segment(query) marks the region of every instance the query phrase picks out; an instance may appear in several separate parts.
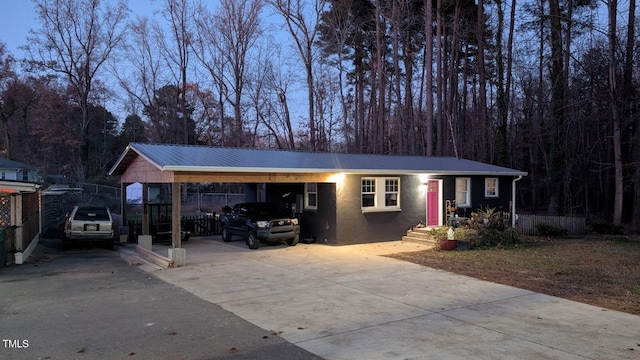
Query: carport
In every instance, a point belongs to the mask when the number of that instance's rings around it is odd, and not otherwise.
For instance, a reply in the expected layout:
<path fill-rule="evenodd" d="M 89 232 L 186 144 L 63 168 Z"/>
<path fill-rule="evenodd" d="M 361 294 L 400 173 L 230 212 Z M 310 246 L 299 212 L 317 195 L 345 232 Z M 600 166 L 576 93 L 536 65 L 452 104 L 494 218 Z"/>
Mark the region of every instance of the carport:
<path fill-rule="evenodd" d="M 126 186 L 137 182 L 142 184 L 142 235 L 149 244 L 150 251 L 150 227 L 148 209 L 148 184 L 160 183 L 171 184 L 172 205 L 171 210 L 172 238 L 172 247 L 169 251 L 169 258 L 174 261 L 174 266 L 186 266 L 186 250 L 182 247 L 181 230 L 181 205 L 180 188 L 182 183 L 212 182 L 253 184 L 268 183 L 335 183 L 336 174 L 309 168 L 295 168 L 281 167 L 280 164 L 286 163 L 286 159 L 268 158 L 243 159 L 238 157 L 237 149 L 227 149 L 217 148 L 216 156 L 211 156 L 210 148 L 206 147 L 177 145 L 166 145 L 131 143 L 126 148 L 109 172 L 109 175 L 120 176 L 122 194 L 126 194 Z M 121 200 L 123 223 L 126 223 L 126 199 L 123 195 Z M 281 152 L 285 158 L 287 153 Z"/>

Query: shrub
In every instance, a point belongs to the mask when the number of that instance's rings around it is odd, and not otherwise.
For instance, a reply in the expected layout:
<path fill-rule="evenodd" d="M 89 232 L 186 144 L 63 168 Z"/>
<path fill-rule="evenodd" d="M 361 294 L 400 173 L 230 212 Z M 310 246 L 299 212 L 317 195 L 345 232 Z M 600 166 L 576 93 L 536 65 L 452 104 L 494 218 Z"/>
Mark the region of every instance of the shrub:
<path fill-rule="evenodd" d="M 541 223 L 536 226 L 536 233 L 543 236 L 549 236 L 553 237 L 564 236 L 567 234 L 567 230 L 565 228 L 548 224 L 546 223 Z"/>
<path fill-rule="evenodd" d="M 509 227 L 499 228 L 486 226 L 484 227 L 465 227 L 456 229 L 455 234 L 455 239 L 458 240 L 469 241 L 470 248 L 481 248 L 501 246 L 513 246 L 519 242 L 519 238 L 517 233 L 514 228 Z"/>
<path fill-rule="evenodd" d="M 455 230 L 455 239 L 458 240 L 470 241 L 479 237 L 479 231 L 475 229 L 469 228 L 459 228 Z"/>
<path fill-rule="evenodd" d="M 595 222 L 591 224 L 592 230 L 598 234 L 617 235 L 624 235 L 624 228 L 620 225 L 616 225 L 610 222 L 600 221 L 602 222 Z"/>
<path fill-rule="evenodd" d="M 480 237 L 479 242 L 475 245 L 478 247 L 497 247 L 504 246 L 508 247 L 516 244 L 520 241 L 517 233 L 514 228 L 507 227 L 500 229 L 487 227 L 487 228 L 479 232 Z"/>
<path fill-rule="evenodd" d="M 444 226 L 439 226 L 441 227 L 434 227 L 429 229 L 428 232 L 431 237 L 435 240 L 438 240 L 442 238 L 447 238 L 448 227 Z"/>

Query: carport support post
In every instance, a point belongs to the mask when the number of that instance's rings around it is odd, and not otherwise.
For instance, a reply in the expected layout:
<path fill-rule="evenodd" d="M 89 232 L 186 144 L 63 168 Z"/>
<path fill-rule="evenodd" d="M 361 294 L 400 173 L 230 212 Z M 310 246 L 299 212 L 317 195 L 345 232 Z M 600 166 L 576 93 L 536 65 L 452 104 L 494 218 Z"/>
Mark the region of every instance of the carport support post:
<path fill-rule="evenodd" d="M 174 265 L 178 267 L 186 265 L 186 250 L 181 247 L 181 198 L 180 187 L 181 183 L 171 183 L 172 195 L 172 214 L 171 218 L 172 224 L 172 240 L 173 248 L 169 250 L 169 257 L 174 261 Z"/>
<path fill-rule="evenodd" d="M 143 182 L 142 185 L 142 230 L 142 235 L 150 235 L 149 226 L 148 201 L 148 197 L 149 187 L 147 182 Z"/>

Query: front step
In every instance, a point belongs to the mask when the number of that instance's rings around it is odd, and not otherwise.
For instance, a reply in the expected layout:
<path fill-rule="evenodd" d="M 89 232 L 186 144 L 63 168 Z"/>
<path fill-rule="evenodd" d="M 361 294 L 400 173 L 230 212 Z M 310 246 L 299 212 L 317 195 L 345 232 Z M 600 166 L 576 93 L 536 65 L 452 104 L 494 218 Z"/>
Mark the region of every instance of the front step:
<path fill-rule="evenodd" d="M 429 232 L 429 228 L 415 228 L 407 231 L 407 235 L 402 237 L 402 241 L 404 241 L 428 245 L 435 245 L 436 243 L 435 238 L 434 240 Z"/>

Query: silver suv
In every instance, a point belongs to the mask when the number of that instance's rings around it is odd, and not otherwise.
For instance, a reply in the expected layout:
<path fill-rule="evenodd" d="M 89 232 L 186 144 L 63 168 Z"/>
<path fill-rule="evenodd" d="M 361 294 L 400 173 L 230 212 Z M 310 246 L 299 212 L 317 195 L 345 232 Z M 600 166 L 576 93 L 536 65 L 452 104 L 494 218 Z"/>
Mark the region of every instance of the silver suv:
<path fill-rule="evenodd" d="M 85 206 L 75 206 L 71 213 L 67 218 L 65 222 L 63 237 L 63 247 L 65 248 L 73 242 L 81 240 L 86 241 L 102 241 L 106 248 L 113 248 L 115 232 L 115 226 L 111 212 L 107 207 Z"/>

